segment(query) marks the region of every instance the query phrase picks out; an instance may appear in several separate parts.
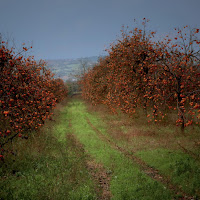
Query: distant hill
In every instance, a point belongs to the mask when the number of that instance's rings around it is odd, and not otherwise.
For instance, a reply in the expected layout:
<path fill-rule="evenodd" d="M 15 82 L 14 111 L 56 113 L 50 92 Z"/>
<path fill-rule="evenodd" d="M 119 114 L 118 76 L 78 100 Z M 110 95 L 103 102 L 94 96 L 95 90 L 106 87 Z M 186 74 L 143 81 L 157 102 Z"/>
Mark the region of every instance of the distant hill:
<path fill-rule="evenodd" d="M 81 73 L 81 70 L 83 70 L 81 67 L 81 62 L 85 64 L 86 69 L 89 68 L 93 67 L 95 63 L 97 63 L 99 57 L 95 56 L 91 56 L 93 57 L 89 57 L 74 59 L 62 59 L 48 60 L 44 60 L 47 62 L 47 66 L 46 67 L 52 71 L 55 75 L 55 77 L 58 77 L 64 80 L 65 81 L 70 80 L 74 80 L 76 79 L 74 75 L 77 75 Z"/>

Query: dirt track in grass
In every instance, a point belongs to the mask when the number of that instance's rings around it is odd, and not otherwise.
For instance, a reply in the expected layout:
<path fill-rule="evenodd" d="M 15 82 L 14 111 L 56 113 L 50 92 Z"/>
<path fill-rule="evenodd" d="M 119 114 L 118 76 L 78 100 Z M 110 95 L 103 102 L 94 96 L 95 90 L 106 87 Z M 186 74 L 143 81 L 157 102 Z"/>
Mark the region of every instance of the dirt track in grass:
<path fill-rule="evenodd" d="M 107 145 L 123 154 L 127 159 L 132 161 L 133 163 L 138 165 L 140 170 L 153 180 L 162 184 L 164 188 L 165 188 L 175 195 L 173 199 L 181 199 L 190 200 L 195 199 L 183 191 L 180 186 L 172 184 L 171 179 L 163 175 L 156 169 L 152 167 L 147 164 L 141 159 L 134 155 L 134 152 L 131 152 L 123 148 L 116 144 L 114 140 L 106 134 L 101 132 L 97 126 L 91 121 L 91 113 L 81 113 L 79 109 L 79 104 L 86 106 L 82 100 L 78 100 L 79 103 L 74 103 L 72 98 L 71 105 L 72 112 L 79 112 L 80 117 L 82 118 L 81 121 L 85 123 L 84 128 L 89 127 L 86 129 L 78 130 L 78 132 L 85 131 L 89 131 L 91 130 L 95 132 L 97 136 L 101 141 Z M 97 162 L 94 157 L 89 154 L 86 149 L 86 154 L 88 154 L 89 158 L 86 164 L 88 170 L 93 178 L 94 182 L 96 185 L 96 190 L 98 199 L 111 199 L 112 195 L 110 189 L 110 183 L 113 175 L 108 172 L 103 163 Z M 77 128 L 70 123 L 72 130 L 72 136 L 73 134 L 79 144 L 79 145 L 83 145 L 82 147 L 85 152 L 85 147 L 82 141 L 76 135 Z M 74 118 L 74 125 L 78 120 Z M 83 135 L 83 133 L 79 133 L 77 134 Z M 99 122 L 102 123 L 104 122 Z M 79 136 L 82 137 L 84 136 Z"/>
<path fill-rule="evenodd" d="M 187 200 L 191 200 L 194 198 L 184 192 L 180 187 L 172 184 L 169 178 L 160 174 L 158 170 L 149 166 L 143 161 L 139 158 L 135 156 L 133 152 L 131 153 L 124 149 L 125 148 L 120 147 L 113 141 L 100 132 L 90 121 L 88 117 L 87 120 L 88 123 L 92 128 L 99 136 L 102 140 L 110 144 L 112 147 L 121 152 L 127 157 L 138 164 L 140 168 L 145 174 L 149 176 L 153 179 L 163 184 L 177 195 L 181 195 L 181 199 Z"/>
<path fill-rule="evenodd" d="M 103 166 L 102 164 L 98 163 L 88 155 L 87 154 L 88 159 L 87 159 L 85 164 L 88 171 L 93 179 L 98 200 L 110 200 L 112 195 L 111 196 L 110 187 L 110 175 Z M 83 146 L 78 140 L 75 135 L 76 134 L 68 134 L 68 137 L 72 137 L 74 142 L 76 142 L 76 146 L 77 146 L 81 149 L 86 153 Z M 72 128 L 71 119 L 69 122 L 69 127 Z"/>

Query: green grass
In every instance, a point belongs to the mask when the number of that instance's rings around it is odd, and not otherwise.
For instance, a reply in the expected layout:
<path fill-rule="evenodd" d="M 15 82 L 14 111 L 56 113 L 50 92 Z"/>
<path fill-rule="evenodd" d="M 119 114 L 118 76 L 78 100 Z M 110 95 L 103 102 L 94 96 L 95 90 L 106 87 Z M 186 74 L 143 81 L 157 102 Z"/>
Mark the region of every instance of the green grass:
<path fill-rule="evenodd" d="M 190 151 L 198 153 L 196 149 L 193 151 L 192 147 L 194 138 L 198 141 L 198 127 L 194 128 L 187 128 L 186 133 L 190 132 L 190 135 L 185 135 L 175 134 L 176 129 L 171 126 L 153 125 L 149 125 L 139 118 L 135 119 L 127 118 L 123 114 L 117 115 L 110 115 L 102 110 L 103 115 L 99 112 L 87 111 L 87 107 L 83 101 L 77 99 L 73 99 L 67 105 L 58 107 L 54 118 L 57 121 L 48 121 L 39 133 L 32 133 L 28 140 L 17 139 L 9 148 L 12 149 L 13 154 L 8 153 L 5 158 L 5 162 L 0 164 L 0 199 L 12 200 L 13 199 L 32 199 L 36 200 L 45 199 L 49 199 L 90 200 L 97 199 L 96 186 L 86 168 L 86 162 L 91 159 L 103 165 L 111 177 L 110 188 L 113 200 L 130 200 L 134 199 L 155 200 L 173 199 L 174 195 L 163 185 L 152 179 L 140 170 L 139 166 L 109 144 L 101 139 L 98 134 L 88 123 L 87 118 L 103 134 L 113 140 L 117 145 L 132 151 L 149 165 L 159 170 L 160 173 L 170 177 L 173 184 L 181 186 L 185 192 L 199 198 L 200 189 L 200 164 L 189 155 L 181 151 L 177 146 L 177 140 Z"/>
<path fill-rule="evenodd" d="M 25 140 L 18 139 L 13 145 L 13 151 L 17 155 L 6 155 L 5 164 L 1 163 L 0 174 L 0 199 L 10 200 L 15 199 L 25 199 L 23 200 L 31 199 L 35 200 L 39 199 L 43 200 L 44 199 L 64 200 L 68 199 L 73 200 L 83 200 L 96 199 L 96 195 L 94 189 L 94 185 L 86 168 L 85 161 L 87 157 L 83 151 L 70 136 L 68 121 L 62 115 L 58 115 L 57 123 L 49 123 L 41 132 L 34 135 Z"/>
<path fill-rule="evenodd" d="M 172 183 L 178 186 L 188 194 L 197 198 L 200 198 L 200 163 L 198 155 L 200 154 L 200 144 L 198 147 L 197 143 L 200 139 L 200 128 L 197 126 L 186 127 L 184 135 L 180 132 L 179 128 L 171 124 L 148 124 L 142 115 L 131 118 L 120 112 L 116 115 L 111 115 L 101 106 L 95 108 L 95 109 L 88 106 L 91 114 L 91 109 L 96 110 L 96 112 L 92 112 L 93 117 L 90 118 L 93 124 L 104 134 L 112 140 L 119 146 L 134 154 L 143 160 L 149 165 L 159 170 L 160 173 L 170 178 Z M 106 126 L 102 127 L 102 124 L 98 125 L 100 119 L 105 122 Z"/>
<path fill-rule="evenodd" d="M 110 188 L 113 196 L 112 199 L 120 200 L 123 199 L 171 199 L 171 195 L 169 191 L 161 184 L 153 180 L 140 171 L 138 166 L 131 161 L 118 151 L 114 149 L 108 144 L 100 139 L 97 134 L 90 126 L 87 122 L 86 117 L 88 117 L 94 125 L 101 124 L 99 128 L 103 130 L 103 122 L 99 119 L 87 112 L 85 106 L 82 101 L 77 100 L 70 103 L 66 110 L 71 118 L 72 130 L 81 143 L 83 144 L 85 149 L 97 162 L 101 163 L 105 166 L 108 171 L 112 172 L 112 175 Z"/>
<path fill-rule="evenodd" d="M 183 190 L 192 195 L 197 194 L 195 195 L 200 194 L 200 164 L 188 155 L 182 152 L 178 151 L 173 151 L 165 149 L 154 149 L 156 150 L 148 151 L 141 151 L 136 154 L 138 156 L 147 163 L 151 166 L 157 168 L 163 174 L 170 177 L 173 183 L 181 186 Z"/>

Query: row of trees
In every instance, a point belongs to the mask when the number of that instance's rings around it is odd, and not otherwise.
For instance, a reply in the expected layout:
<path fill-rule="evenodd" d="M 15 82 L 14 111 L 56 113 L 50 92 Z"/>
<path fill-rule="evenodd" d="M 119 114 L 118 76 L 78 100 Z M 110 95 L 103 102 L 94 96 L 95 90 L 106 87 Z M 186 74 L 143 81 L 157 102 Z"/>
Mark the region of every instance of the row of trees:
<path fill-rule="evenodd" d="M 25 46 L 20 53 L 16 54 L 13 49 L 7 49 L 4 45 L 3 41 L 0 50 L 0 157 L 4 156 L 3 155 L 5 144 L 17 137 L 27 138 L 27 134 L 31 132 L 30 131 L 39 129 L 44 123 L 46 119 L 52 115 L 52 110 L 56 104 L 66 97 L 67 93 L 67 89 L 65 83 L 60 79 L 54 79 L 53 75 L 50 71 L 45 68 L 45 63 L 41 61 L 39 63 L 35 61 L 33 57 L 23 57 L 22 54 L 28 50 Z"/>
<path fill-rule="evenodd" d="M 129 32 L 122 30 L 122 35 L 115 43 L 111 44 L 110 49 L 107 50 L 109 55 L 99 60 L 99 63 L 86 73 L 83 76 L 81 80 L 82 89 L 84 98 L 90 100 L 93 104 L 102 103 L 108 105 L 113 112 L 119 109 L 128 114 L 133 115 L 137 110 L 137 108 L 143 108 L 147 117 L 152 121 L 156 122 L 162 120 L 170 110 L 177 110 L 177 116 L 176 124 L 181 126 L 182 130 L 188 125 L 200 123 L 200 41 L 198 37 L 199 29 L 192 29 L 187 26 L 182 29 L 176 29 L 176 36 L 171 39 L 168 35 L 161 41 L 155 42 L 154 39 L 155 32 L 151 32 L 147 33 L 146 28 L 147 19 L 144 19 L 143 28 L 136 28 Z"/>

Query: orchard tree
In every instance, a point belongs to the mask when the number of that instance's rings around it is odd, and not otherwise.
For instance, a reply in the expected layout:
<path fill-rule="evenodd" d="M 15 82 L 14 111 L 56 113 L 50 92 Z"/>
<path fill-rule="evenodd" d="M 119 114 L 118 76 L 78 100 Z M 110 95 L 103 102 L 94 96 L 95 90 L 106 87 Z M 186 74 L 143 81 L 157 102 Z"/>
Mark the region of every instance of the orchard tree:
<path fill-rule="evenodd" d="M 27 138 L 31 131 L 39 129 L 44 123 L 46 119 L 50 118 L 52 114 L 52 110 L 55 108 L 56 104 L 66 97 L 67 93 L 67 89 L 65 83 L 60 79 L 55 79 L 50 71 L 45 68 L 45 62 L 36 62 L 33 57 L 23 57 L 23 52 L 27 52 L 29 50 L 24 45 L 23 49 L 18 53 L 14 53 L 14 49 L 9 50 L 4 46 L 4 42 L 2 40 L 2 46 L 0 49 L 0 144 L 1 150 L 0 154 L 2 158 L 5 145 L 16 137 Z"/>
<path fill-rule="evenodd" d="M 200 103 L 200 59 L 199 55 L 200 51 L 199 45 L 200 41 L 197 37 L 199 33 L 199 29 L 190 29 L 185 26 L 183 30 L 177 29 L 177 36 L 172 39 L 167 36 L 163 41 L 156 42 L 152 40 L 156 32 L 147 32 L 146 27 L 147 20 L 145 18 L 143 24 L 143 29 L 135 28 L 127 33 L 122 29 L 122 36 L 116 42 L 112 43 L 109 49 L 107 50 L 109 55 L 98 62 L 94 68 L 85 73 L 81 81 L 83 97 L 89 100 L 94 104 L 101 103 L 108 105 L 110 109 L 114 112 L 119 109 L 126 113 L 132 115 L 136 112 L 137 108 L 143 108 L 147 117 L 152 121 L 156 123 L 164 118 L 169 110 L 177 110 L 178 118 L 176 122 L 184 131 L 184 127 L 193 124 L 199 124 L 200 116 L 199 101 Z"/>

